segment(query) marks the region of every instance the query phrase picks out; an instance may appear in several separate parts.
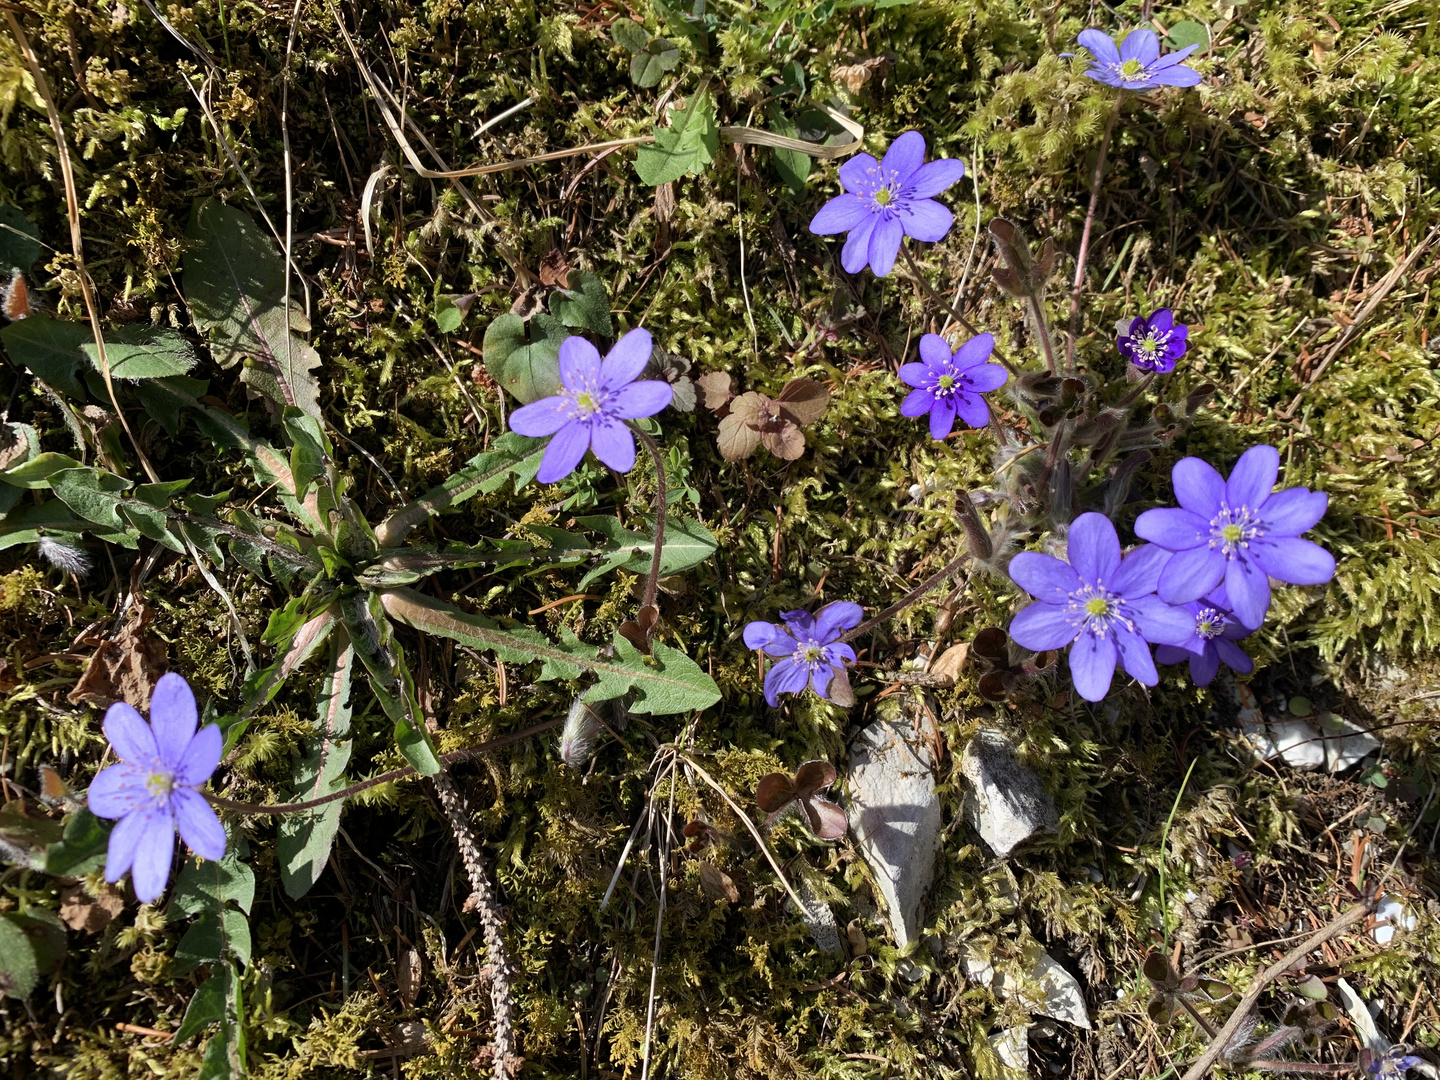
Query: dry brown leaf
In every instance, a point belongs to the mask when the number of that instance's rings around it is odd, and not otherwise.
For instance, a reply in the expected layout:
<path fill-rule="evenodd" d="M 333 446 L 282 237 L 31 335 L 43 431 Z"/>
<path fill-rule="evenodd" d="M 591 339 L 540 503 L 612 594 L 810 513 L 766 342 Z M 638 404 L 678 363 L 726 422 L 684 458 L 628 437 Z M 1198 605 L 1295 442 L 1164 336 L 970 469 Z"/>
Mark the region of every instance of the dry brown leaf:
<path fill-rule="evenodd" d="M 745 417 L 733 411 L 721 420 L 717 438 L 718 447 L 723 458 L 732 462 L 741 460 L 751 455 L 760 445 L 760 432 L 748 422 Z M 752 395 L 741 395 L 746 398 Z"/>
<path fill-rule="evenodd" d="M 539 268 L 539 277 L 542 285 L 567 287 L 570 268 L 564 255 L 558 248 L 553 248 L 542 258 Z"/>
<path fill-rule="evenodd" d="M 420 953 L 414 947 L 406 946 L 399 950 L 396 973 L 399 995 L 403 1007 L 408 1009 L 414 1006 L 421 988 L 422 964 Z"/>
<path fill-rule="evenodd" d="M 890 61 L 886 56 L 870 58 L 855 64 L 838 66 L 832 69 L 832 78 L 843 84 L 850 93 L 856 94 L 873 78 L 884 73 L 888 69 Z"/>
<path fill-rule="evenodd" d="M 969 643 L 962 643 L 951 646 L 941 654 L 930 669 L 930 674 L 945 676 L 953 681 L 964 671 L 967 665 L 969 647 Z"/>
<path fill-rule="evenodd" d="M 107 886 L 103 888 L 100 897 L 92 897 L 84 884 L 80 882 L 61 893 L 60 918 L 73 930 L 96 934 L 102 930 L 122 912 L 125 897 L 120 890 Z"/>
<path fill-rule="evenodd" d="M 68 699 L 71 704 L 89 703 L 104 708 L 118 701 L 124 701 L 142 712 L 147 712 L 154 685 L 168 669 L 167 643 L 145 630 L 154 614 L 143 600 L 137 597 L 129 620 L 113 640 L 100 643 Z"/>
<path fill-rule="evenodd" d="M 618 629 L 620 634 L 646 656 L 651 654 L 650 641 L 659 618 L 658 606 L 651 604 L 640 608 L 634 620 L 625 620 Z"/>
<path fill-rule="evenodd" d="M 796 378 L 787 383 L 776 400 L 781 407 L 781 411 L 798 425 L 805 426 L 819 419 L 827 409 L 830 402 L 830 393 L 820 382 L 809 378 Z"/>
<path fill-rule="evenodd" d="M 850 947 L 851 957 L 857 957 L 865 956 L 868 951 L 868 943 L 863 930 L 860 926 L 859 920 L 855 919 L 848 924 L 846 930 L 846 937 Z"/>
<path fill-rule="evenodd" d="M 799 426 L 788 419 L 781 419 L 767 424 L 761 434 L 761 440 L 768 451 L 784 460 L 796 460 L 803 455 L 806 443 L 804 435 Z"/>
<path fill-rule="evenodd" d="M 545 309 L 545 297 L 547 290 L 543 285 L 536 285 L 526 289 L 512 304 L 510 313 L 516 315 L 524 319 L 528 319 Z"/>
<path fill-rule="evenodd" d="M 740 897 L 738 889 L 731 878 L 712 864 L 701 861 L 698 866 L 702 886 L 707 894 L 716 899 L 723 899 L 732 904 L 738 903 Z"/>
<path fill-rule="evenodd" d="M 727 405 L 734 396 L 733 379 L 729 373 L 717 371 L 705 374 L 696 380 L 696 385 L 702 393 L 702 403 L 708 410 L 717 411 Z"/>

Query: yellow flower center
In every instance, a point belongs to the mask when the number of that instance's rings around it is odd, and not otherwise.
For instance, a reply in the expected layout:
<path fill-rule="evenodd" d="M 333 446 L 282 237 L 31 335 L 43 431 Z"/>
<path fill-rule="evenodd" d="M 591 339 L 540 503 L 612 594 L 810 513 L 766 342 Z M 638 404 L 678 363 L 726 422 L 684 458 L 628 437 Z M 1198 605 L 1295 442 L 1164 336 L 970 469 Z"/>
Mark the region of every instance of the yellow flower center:
<path fill-rule="evenodd" d="M 824 649 L 817 644 L 812 643 L 802 647 L 799 651 L 801 661 L 808 664 L 817 662 L 823 659 Z"/>
<path fill-rule="evenodd" d="M 162 773 L 153 773 L 146 779 L 146 786 L 150 793 L 157 798 L 167 797 L 173 788 L 173 777 Z"/>
<path fill-rule="evenodd" d="M 939 377 L 938 384 L 939 389 L 949 390 L 955 386 L 956 382 L 954 377 L 949 374 Z"/>
<path fill-rule="evenodd" d="M 1088 615 L 1097 617 L 1106 615 L 1109 611 L 1110 604 L 1105 598 L 1095 597 L 1085 602 L 1085 610 Z"/>
<path fill-rule="evenodd" d="M 1144 339 L 1141 346 L 1142 351 L 1149 353 L 1157 352 L 1158 344 L 1153 334 Z"/>
<path fill-rule="evenodd" d="M 874 198 L 877 205 L 884 206 L 889 204 L 892 199 L 892 194 L 888 188 L 881 188 L 875 192 Z"/>
<path fill-rule="evenodd" d="M 1137 59 L 1130 59 L 1123 62 L 1120 66 L 1120 71 L 1122 76 L 1128 79 L 1134 79 L 1140 77 L 1144 74 L 1144 66 L 1142 62 Z"/>
<path fill-rule="evenodd" d="M 1240 542 L 1244 535 L 1244 530 L 1239 524 L 1231 524 L 1221 528 L 1221 534 L 1224 540 L 1229 544 L 1235 544 Z"/>
<path fill-rule="evenodd" d="M 600 407 L 598 402 L 590 392 L 580 392 L 575 398 L 576 403 L 581 410 L 587 413 L 593 413 L 598 412 Z"/>

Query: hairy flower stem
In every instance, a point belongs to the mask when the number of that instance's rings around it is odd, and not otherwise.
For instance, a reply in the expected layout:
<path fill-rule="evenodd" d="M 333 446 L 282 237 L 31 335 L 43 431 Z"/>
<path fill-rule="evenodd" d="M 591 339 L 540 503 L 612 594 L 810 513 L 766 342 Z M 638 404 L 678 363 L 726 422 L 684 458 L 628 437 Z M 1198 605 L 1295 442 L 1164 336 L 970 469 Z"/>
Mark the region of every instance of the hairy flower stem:
<path fill-rule="evenodd" d="M 845 642 L 855 639 L 881 623 L 889 619 L 915 602 L 929 592 L 949 579 L 967 559 L 973 558 L 971 551 L 967 550 L 898 601 L 883 610 L 875 616 L 843 634 L 839 640 Z"/>
<path fill-rule="evenodd" d="M 655 504 L 656 516 L 652 562 L 643 593 L 642 607 L 649 607 L 654 605 L 658 591 L 667 508 L 667 487 L 664 463 L 658 446 L 652 438 L 632 422 L 630 427 L 645 446 L 655 465 L 657 490 Z"/>
<path fill-rule="evenodd" d="M 299 802 L 267 805 L 261 805 L 228 799 L 205 792 L 201 792 L 208 802 L 219 808 L 250 815 L 281 815 L 305 811 L 336 801 L 348 798 L 362 791 L 416 774 L 414 766 L 406 766 L 385 773 L 324 796 Z M 472 759 L 561 725 L 562 720 L 552 720 L 487 741 L 477 746 L 440 755 L 442 767 Z"/>
<path fill-rule="evenodd" d="M 907 262 L 912 280 L 919 284 L 930 299 L 954 318 L 971 335 L 978 336 L 980 332 L 957 308 L 953 306 L 933 288 L 907 247 L 902 245 L 901 251 Z M 992 355 L 1003 365 L 1012 376 L 1018 376 L 1018 371 L 997 347 L 992 349 Z"/>
<path fill-rule="evenodd" d="M 1319 1062 L 1306 1062 L 1279 1060 L 1254 1060 L 1241 1063 L 1245 1069 L 1253 1069 L 1266 1071 L 1326 1075 L 1347 1075 L 1363 1072 L 1358 1062 L 1325 1063 Z"/>
<path fill-rule="evenodd" d="M 447 770 L 443 768 L 431 778 L 454 835 L 471 884 L 472 892 L 463 909 L 477 912 L 480 918 L 491 975 L 491 994 L 494 1017 L 493 1065 L 495 1080 L 509 1080 L 521 1063 L 516 1055 L 512 1023 L 512 998 L 510 984 L 510 969 L 502 931 L 503 922 L 479 843 L 469 819 L 468 809 Z"/>
<path fill-rule="evenodd" d="M 1200 1029 L 1205 1033 L 1208 1039 L 1215 1039 L 1215 1031 L 1206 1020 L 1204 1020 L 1195 1008 L 1187 1001 L 1182 998 L 1178 998 L 1178 1002 L 1185 1010 Z"/>
<path fill-rule="evenodd" d="M 1115 408 L 1125 408 L 1132 404 L 1140 397 L 1153 381 L 1155 376 L 1154 371 L 1145 375 L 1128 395 L 1117 404 Z"/>
<path fill-rule="evenodd" d="M 1090 238 L 1099 203 L 1108 148 L 1114 126 L 1120 112 L 1123 94 L 1117 94 L 1115 104 L 1107 121 L 1092 180 L 1092 190 L 1077 257 L 1076 271 L 1072 287 L 1066 362 L 1067 373 L 1075 373 L 1075 351 L 1079 325 L 1080 298 L 1088 256 Z"/>
<path fill-rule="evenodd" d="M 1056 374 L 1056 365 L 1054 353 L 1053 342 L 1043 310 L 1043 304 L 1037 291 L 1031 290 L 1027 296 L 1027 302 L 1036 325 L 1035 331 L 1040 342 L 1043 351 L 1048 373 L 1052 375 Z"/>

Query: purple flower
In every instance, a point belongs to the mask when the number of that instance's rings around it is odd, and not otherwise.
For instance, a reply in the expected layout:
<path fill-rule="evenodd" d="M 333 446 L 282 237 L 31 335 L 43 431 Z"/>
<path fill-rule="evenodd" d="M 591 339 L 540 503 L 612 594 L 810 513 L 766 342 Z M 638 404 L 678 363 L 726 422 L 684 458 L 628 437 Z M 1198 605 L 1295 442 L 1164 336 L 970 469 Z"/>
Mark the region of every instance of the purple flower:
<path fill-rule="evenodd" d="M 957 414 L 972 428 L 984 427 L 989 421 L 989 409 L 981 394 L 998 388 L 1006 382 L 1008 374 L 1002 366 L 986 362 L 993 349 L 994 336 L 986 332 L 968 341 L 953 353 L 943 338 L 935 334 L 926 334 L 920 339 L 919 350 L 922 361 L 905 364 L 899 370 L 900 380 L 914 388 L 901 405 L 901 414 L 913 418 L 929 412 L 931 437 L 939 441 L 950 434 Z"/>
<path fill-rule="evenodd" d="M 219 727 L 213 723 L 196 732 L 198 717 L 194 695 L 183 677 L 170 672 L 159 678 L 152 695 L 149 724 L 132 706 L 119 701 L 109 707 L 103 723 L 104 733 L 122 762 L 100 771 L 86 793 L 90 811 L 100 818 L 121 819 L 109 836 L 105 879 L 113 883 L 130 870 L 136 895 L 143 902 L 152 902 L 163 893 L 172 864 L 175 828 L 193 852 L 206 859 L 218 860 L 224 857 L 227 838 L 216 814 L 197 789 L 208 780 L 220 762 L 223 739 Z"/>
<path fill-rule="evenodd" d="M 1165 566 L 1158 587 L 1159 596 L 1168 603 L 1185 604 L 1200 599 L 1224 582 L 1234 614 L 1247 629 L 1259 628 L 1271 601 L 1269 578 L 1296 585 L 1318 585 L 1332 580 L 1336 560 L 1319 545 L 1298 537 L 1318 522 L 1328 506 L 1328 495 L 1301 487 L 1271 493 L 1278 475 L 1279 455 L 1277 448 L 1261 444 L 1244 452 L 1227 481 L 1203 460 L 1189 456 L 1176 463 L 1171 477 L 1180 508 L 1151 509 L 1138 516 L 1136 534 L 1175 554 Z"/>
<path fill-rule="evenodd" d="M 842 251 L 842 265 L 847 272 L 857 273 L 868 263 L 876 276 L 885 277 L 892 269 L 904 235 L 926 242 L 940 241 L 954 222 L 952 212 L 933 199 L 964 176 L 964 163 L 957 159 L 941 159 L 924 164 L 925 140 L 918 131 L 907 131 L 893 142 L 880 162 L 865 152 L 855 155 L 839 167 L 839 179 L 846 193 L 831 199 L 813 218 L 808 229 L 818 235 L 849 233 Z"/>
<path fill-rule="evenodd" d="M 1099 29 L 1087 29 L 1079 34 L 1078 40 L 1095 58 L 1085 74 L 1094 80 L 1122 90 L 1144 90 L 1156 85 L 1191 87 L 1202 81 L 1200 74 L 1179 63 L 1199 46 L 1192 45 L 1161 58 L 1158 38 L 1153 31 L 1144 28 L 1131 31 L 1119 45 Z"/>
<path fill-rule="evenodd" d="M 1410 1070 L 1418 1068 L 1425 1063 L 1423 1058 L 1408 1053 L 1408 1047 L 1402 1044 L 1391 1045 L 1383 1054 L 1369 1047 L 1363 1048 L 1360 1055 L 1360 1062 L 1367 1076 L 1372 1080 L 1402 1080 Z"/>
<path fill-rule="evenodd" d="M 1072 645 L 1069 663 L 1075 688 L 1087 701 L 1098 702 L 1108 693 L 1117 664 L 1145 686 L 1157 685 L 1158 678 L 1147 642 L 1177 644 L 1186 640 L 1195 632 L 1190 614 L 1165 603 L 1153 594 L 1168 553 L 1151 545 L 1142 546 L 1123 557 L 1114 524 L 1101 513 L 1085 513 L 1069 527 L 1068 562 L 1042 553 L 1022 552 L 1013 557 L 1008 570 L 1012 580 L 1038 600 L 1014 616 L 1008 631 L 1013 641 L 1036 652 Z"/>
<path fill-rule="evenodd" d="M 1235 642 L 1254 632 L 1243 626 L 1231 612 L 1228 598 L 1223 585 L 1202 600 L 1179 606 L 1193 617 L 1193 633 L 1188 640 L 1178 645 L 1163 644 L 1157 647 L 1155 657 L 1160 664 L 1176 664 L 1188 660 L 1192 682 L 1199 687 L 1208 686 L 1217 673 L 1221 662 L 1241 675 L 1253 672 L 1253 662 Z"/>
<path fill-rule="evenodd" d="M 1187 346 L 1188 326 L 1175 323 L 1171 309 L 1163 308 L 1146 317 L 1136 317 L 1132 322 L 1127 333 L 1116 340 L 1119 350 L 1128 361 L 1143 371 L 1164 374 L 1174 370 L 1177 359 L 1185 353 Z"/>
<path fill-rule="evenodd" d="M 546 449 L 536 478 L 542 483 L 552 483 L 570 474 L 589 448 L 609 468 L 625 473 L 634 466 L 636 451 L 633 434 L 623 421 L 655 415 L 671 403 L 674 391 L 668 382 L 657 380 L 636 381 L 652 355 L 652 339 L 648 331 L 636 328 L 618 340 L 602 361 L 596 347 L 582 337 L 570 336 L 559 347 L 559 369 L 562 393 L 523 406 L 510 414 L 510 429 L 529 437 L 555 436 Z"/>
<path fill-rule="evenodd" d="M 743 635 L 746 646 L 781 660 L 770 668 L 764 683 L 766 702 L 776 707 L 780 693 L 801 693 L 808 682 L 820 697 L 848 707 L 854 700 L 845 666 L 856 661 L 856 655 L 852 647 L 839 640 L 844 631 L 858 625 L 864 616 L 861 607 L 853 602 L 839 601 L 825 606 L 813 615 L 803 610 L 794 610 L 781 613 L 782 625 L 755 620 L 746 626 Z"/>

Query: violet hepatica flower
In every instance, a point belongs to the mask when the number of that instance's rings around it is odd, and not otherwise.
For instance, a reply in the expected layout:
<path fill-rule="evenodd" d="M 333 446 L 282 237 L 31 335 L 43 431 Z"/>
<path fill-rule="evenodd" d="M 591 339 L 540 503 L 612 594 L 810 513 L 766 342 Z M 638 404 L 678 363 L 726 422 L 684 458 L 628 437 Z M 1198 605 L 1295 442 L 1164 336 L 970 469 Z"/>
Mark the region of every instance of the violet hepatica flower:
<path fill-rule="evenodd" d="M 1193 618 L 1193 634 L 1188 640 L 1177 645 L 1162 644 L 1156 648 L 1155 658 L 1159 663 L 1168 665 L 1188 661 L 1191 678 L 1195 686 L 1208 686 L 1217 673 L 1221 663 L 1242 675 L 1253 672 L 1253 662 L 1235 642 L 1253 633 L 1231 613 L 1228 597 L 1223 585 L 1201 600 L 1178 606 Z"/>
<path fill-rule="evenodd" d="M 1402 1044 L 1395 1044 L 1382 1054 L 1370 1047 L 1362 1048 L 1360 1056 L 1360 1063 L 1369 1080 L 1401 1080 L 1413 1069 L 1417 1069 L 1425 1064 L 1424 1058 L 1408 1053 L 1408 1047 Z"/>
<path fill-rule="evenodd" d="M 1087 701 L 1098 702 L 1108 693 L 1117 664 L 1143 685 L 1156 686 L 1158 678 L 1148 643 L 1179 644 L 1195 632 L 1191 614 L 1163 602 L 1154 592 L 1169 553 L 1152 545 L 1143 545 L 1123 557 L 1114 524 L 1101 513 L 1085 513 L 1076 519 L 1069 529 L 1068 562 L 1042 553 L 1022 552 L 1011 559 L 1009 577 L 1038 600 L 1017 614 L 1008 627 L 1012 640 L 1036 652 L 1072 645 L 1069 664 L 1076 691 Z"/>
<path fill-rule="evenodd" d="M 1173 371 L 1179 358 L 1185 353 L 1187 346 L 1188 326 L 1175 323 L 1171 309 L 1163 308 L 1146 317 L 1138 317 L 1133 320 L 1126 334 L 1118 338 L 1117 346 L 1126 359 L 1142 371 L 1163 374 Z"/>
<path fill-rule="evenodd" d="M 634 466 L 636 449 L 633 435 L 624 420 L 653 416 L 669 405 L 674 395 L 670 383 L 658 380 L 636 381 L 651 357 L 653 347 L 650 332 L 637 327 L 620 338 L 602 361 L 596 347 L 580 336 L 570 336 L 559 347 L 560 394 L 535 401 L 514 411 L 510 417 L 510 429 L 529 437 L 554 436 L 545 451 L 536 477 L 540 483 L 553 483 L 573 471 L 589 448 L 608 467 L 624 474 Z"/>
<path fill-rule="evenodd" d="M 743 636 L 746 646 L 778 659 L 765 678 L 764 689 L 767 703 L 775 708 L 780 694 L 802 692 L 808 683 L 820 697 L 848 707 L 854 700 L 845 666 L 857 660 L 853 648 L 840 640 L 843 632 L 858 625 L 864 616 L 861 607 L 853 602 L 840 601 L 829 604 L 814 614 L 801 610 L 782 612 L 780 625 L 756 620 L 746 625 Z"/>
<path fill-rule="evenodd" d="M 1152 509 L 1140 514 L 1134 529 L 1139 536 L 1175 554 L 1164 567 L 1157 594 L 1168 603 L 1185 604 L 1200 599 L 1224 582 L 1234 614 L 1247 629 L 1259 628 L 1272 599 L 1269 578 L 1296 585 L 1318 585 L 1332 580 L 1336 561 L 1323 547 L 1298 537 L 1319 522 L 1328 505 L 1328 495 L 1299 486 L 1274 493 L 1280 455 L 1274 446 L 1260 445 L 1245 451 L 1227 480 L 1205 461 L 1190 456 L 1178 462 L 1171 473 L 1179 508 Z"/>
<path fill-rule="evenodd" d="M 925 164 L 925 139 L 918 131 L 907 131 L 893 142 L 879 163 L 870 154 L 858 153 L 839 167 L 839 178 L 845 193 L 830 200 L 813 218 L 808 229 L 819 236 L 845 232 L 849 234 L 842 250 L 842 265 L 847 272 L 858 273 L 868 262 L 876 276 L 886 277 L 892 269 L 904 235 L 925 242 L 938 242 L 947 234 L 954 219 L 951 211 L 933 199 L 964 176 L 964 163 L 957 159 L 940 159 Z"/>
<path fill-rule="evenodd" d="M 98 773 L 86 794 L 89 808 L 97 817 L 120 820 L 110 833 L 106 863 L 106 881 L 116 882 L 129 870 L 137 897 L 145 903 L 161 897 L 172 865 L 176 828 L 190 849 L 205 859 L 218 860 L 224 857 L 227 837 L 214 811 L 197 789 L 208 780 L 220 762 L 223 741 L 219 727 L 212 723 L 197 732 L 198 716 L 194 695 L 183 677 L 171 672 L 159 678 L 152 695 L 149 724 L 132 706 L 119 701 L 109 707 L 103 723 L 104 733 L 121 760 Z"/>
<path fill-rule="evenodd" d="M 929 412 L 931 437 L 937 440 L 945 439 L 952 430 L 957 415 L 972 428 L 984 427 L 989 421 L 988 405 L 980 394 L 1000 388 L 1009 376 L 1003 366 L 987 362 L 994 345 L 993 335 L 986 333 L 972 338 L 953 353 L 943 338 L 935 334 L 924 334 L 919 343 L 920 362 L 907 363 L 899 369 L 900 380 L 914 388 L 901 405 L 902 416 L 917 417 Z"/>
<path fill-rule="evenodd" d="M 1157 85 L 1191 87 L 1202 81 L 1199 73 L 1180 63 L 1199 46 L 1193 45 L 1161 57 L 1159 41 L 1154 31 L 1142 28 L 1131 31 L 1119 45 L 1099 29 L 1087 29 L 1079 34 L 1078 40 L 1091 54 L 1094 60 L 1085 74 L 1094 80 L 1122 90 L 1145 90 Z"/>

